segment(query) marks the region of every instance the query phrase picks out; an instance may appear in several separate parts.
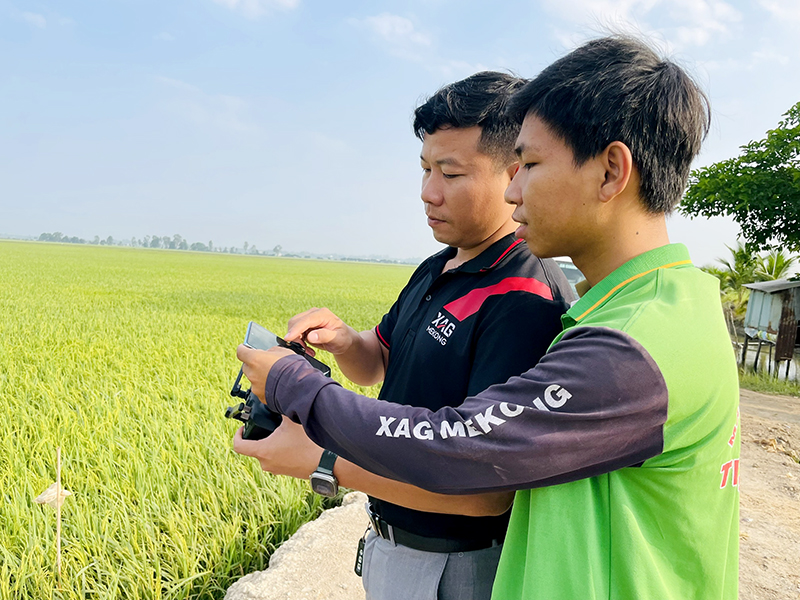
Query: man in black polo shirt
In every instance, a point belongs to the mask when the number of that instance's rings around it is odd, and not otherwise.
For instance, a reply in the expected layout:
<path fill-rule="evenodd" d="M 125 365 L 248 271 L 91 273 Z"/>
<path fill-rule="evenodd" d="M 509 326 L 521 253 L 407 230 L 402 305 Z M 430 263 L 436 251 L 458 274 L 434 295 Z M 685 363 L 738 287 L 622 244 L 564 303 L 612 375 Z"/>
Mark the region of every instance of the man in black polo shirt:
<path fill-rule="evenodd" d="M 534 366 L 561 328 L 560 318 L 573 294 L 556 263 L 531 256 L 524 241 L 514 239 L 513 207 L 504 202 L 504 192 L 517 168 L 512 146 L 519 128 L 501 115 L 509 95 L 523 84 L 522 80 L 502 73 L 480 73 L 441 89 L 415 111 L 414 131 L 422 141 L 422 201 L 435 238 L 449 246 L 422 263 L 378 327 L 357 333 L 326 309 L 312 309 L 291 319 L 286 337 L 332 352 L 343 373 L 356 384 L 369 385 L 383 381 L 379 399 L 436 410 L 445 406 L 458 406 L 467 398 Z M 471 512 L 461 507 L 472 500 L 468 497 L 439 496 L 419 489 L 384 480 L 348 463 L 349 475 L 341 484 L 368 492 L 373 529 L 367 537 L 363 560 L 364 584 L 369 600 L 403 598 L 454 598 L 489 599 L 508 520 L 510 495 L 500 495 L 498 517 L 474 517 L 443 513 Z M 236 451 L 260 457 L 264 469 L 307 477 L 308 466 L 295 471 L 273 464 L 281 461 L 264 450 L 278 443 L 284 432 L 277 432 L 263 442 L 236 441 Z M 377 435 L 425 439 L 434 432 L 408 426 L 408 420 L 385 421 Z M 453 429 L 452 435 L 478 435 L 469 422 Z M 301 454 L 303 444 L 292 443 L 294 454 Z M 309 450 L 318 461 L 320 450 Z M 341 475 L 343 461 L 336 466 Z"/>

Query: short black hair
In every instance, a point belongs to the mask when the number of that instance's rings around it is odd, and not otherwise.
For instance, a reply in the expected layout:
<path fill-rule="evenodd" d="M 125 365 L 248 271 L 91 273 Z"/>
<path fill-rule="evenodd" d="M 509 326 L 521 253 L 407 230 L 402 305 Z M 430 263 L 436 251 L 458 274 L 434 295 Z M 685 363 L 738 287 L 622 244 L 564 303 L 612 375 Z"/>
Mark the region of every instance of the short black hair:
<path fill-rule="evenodd" d="M 687 182 L 692 161 L 699 151 L 710 125 L 710 109 L 706 95 L 681 67 L 661 57 L 642 41 L 629 36 L 615 35 L 590 41 L 553 63 L 515 94 L 509 105 L 508 114 L 520 124 L 529 113 L 539 118 L 571 148 L 577 166 L 598 155 L 612 142 L 617 141 L 627 144 L 640 177 L 639 196 L 650 213 L 670 213 L 680 201 Z"/>
<path fill-rule="evenodd" d="M 498 72 L 484 71 L 443 87 L 430 97 L 414 111 L 413 128 L 416 136 L 423 141 L 426 134 L 432 134 L 440 129 L 455 128 L 481 127 L 482 131 L 477 150 L 497 160 L 504 168 L 515 161 L 514 146 L 521 124 L 507 115 L 505 109 L 513 93 L 521 88 L 526 81 L 510 74 Z"/>

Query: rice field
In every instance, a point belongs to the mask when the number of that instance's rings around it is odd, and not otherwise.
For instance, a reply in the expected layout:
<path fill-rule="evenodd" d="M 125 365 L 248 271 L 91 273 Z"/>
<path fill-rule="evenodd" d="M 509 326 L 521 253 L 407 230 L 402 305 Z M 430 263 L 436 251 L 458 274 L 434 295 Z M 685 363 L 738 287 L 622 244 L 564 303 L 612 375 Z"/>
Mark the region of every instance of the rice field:
<path fill-rule="evenodd" d="M 0 241 L 0 402 L 6 422 L 0 430 L 0 600 L 93 599 L 219 599 L 235 578 L 265 567 L 274 548 L 324 507 L 305 482 L 261 473 L 257 461 L 234 454 L 230 443 L 237 424 L 223 418 L 231 383 L 239 368 L 234 353 L 250 319 L 282 334 L 290 316 L 312 306 L 327 306 L 356 328 L 370 328 L 380 319 L 411 274 L 411 267 L 307 261 L 201 253 Z M 55 456 L 58 445 L 62 450 L 62 484 L 73 493 L 62 506 L 62 578 L 56 581 L 56 511 L 33 500 L 56 479 Z M 334 378 L 345 380 L 334 367 Z"/>

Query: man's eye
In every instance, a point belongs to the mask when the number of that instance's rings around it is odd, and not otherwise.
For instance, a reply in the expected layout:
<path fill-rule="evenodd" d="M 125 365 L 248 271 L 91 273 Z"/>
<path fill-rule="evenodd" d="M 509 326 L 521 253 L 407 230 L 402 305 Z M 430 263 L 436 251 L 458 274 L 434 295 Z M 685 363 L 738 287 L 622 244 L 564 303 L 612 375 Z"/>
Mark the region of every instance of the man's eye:
<path fill-rule="evenodd" d="M 529 170 L 537 164 L 538 163 L 532 162 L 528 163 L 524 163 L 523 166 L 526 170 Z"/>
<path fill-rule="evenodd" d="M 454 179 L 461 176 L 461 174 L 455 174 L 447 173 L 443 173 L 443 177 L 446 179 Z"/>
<path fill-rule="evenodd" d="M 430 174 L 431 170 L 430 168 L 422 167 L 423 172 L 426 174 Z"/>

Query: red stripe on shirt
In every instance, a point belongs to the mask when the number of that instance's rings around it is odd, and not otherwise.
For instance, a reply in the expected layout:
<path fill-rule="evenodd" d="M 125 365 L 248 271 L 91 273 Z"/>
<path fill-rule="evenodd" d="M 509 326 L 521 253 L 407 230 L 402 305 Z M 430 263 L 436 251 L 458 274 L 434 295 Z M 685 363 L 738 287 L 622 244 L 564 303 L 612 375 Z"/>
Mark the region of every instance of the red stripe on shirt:
<path fill-rule="evenodd" d="M 390 344 L 384 339 L 379 330 L 379 329 L 378 325 L 377 327 L 376 325 L 375 330 L 381 342 L 388 348 L 390 348 Z"/>
<path fill-rule="evenodd" d="M 511 250 L 524 241 L 523 239 L 519 239 L 514 242 L 498 257 L 494 263 L 488 267 L 481 269 L 481 271 L 486 271 L 496 266 Z"/>
<path fill-rule="evenodd" d="M 484 301 L 491 296 L 502 294 L 513 291 L 523 291 L 535 294 L 548 300 L 554 299 L 549 286 L 533 278 L 515 277 L 509 277 L 494 285 L 483 288 L 474 289 L 464 296 L 447 304 L 443 308 L 460 321 L 462 321 L 477 312 L 481 307 Z"/>

